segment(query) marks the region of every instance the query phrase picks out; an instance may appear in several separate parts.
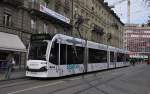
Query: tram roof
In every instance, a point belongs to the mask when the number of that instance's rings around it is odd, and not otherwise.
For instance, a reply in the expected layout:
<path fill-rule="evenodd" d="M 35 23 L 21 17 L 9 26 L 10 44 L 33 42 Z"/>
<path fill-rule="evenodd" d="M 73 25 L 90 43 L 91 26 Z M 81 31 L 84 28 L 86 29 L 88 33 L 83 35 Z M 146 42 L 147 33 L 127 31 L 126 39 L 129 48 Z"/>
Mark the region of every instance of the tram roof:
<path fill-rule="evenodd" d="M 86 42 L 84 39 L 77 38 L 61 34 L 54 34 L 56 35 L 52 34 L 34 34 L 31 36 L 31 40 L 53 40 L 51 39 L 56 40 L 57 38 L 57 42 L 60 42 L 62 44 L 74 45 L 77 46 L 84 47 Z M 98 49 L 105 50 L 109 49 L 109 51 L 117 52 L 124 53 L 128 53 L 128 51 L 123 49 L 118 48 L 111 46 L 110 46 L 103 44 L 98 43 L 91 41 L 87 41 L 87 47 L 90 48 Z"/>
<path fill-rule="evenodd" d="M 85 45 L 85 40 L 83 39 L 73 37 L 61 34 L 56 34 L 56 37 L 59 41 L 60 42 L 63 44 L 73 45 L 78 46 L 84 47 Z M 90 48 L 98 49 L 105 50 L 109 49 L 109 51 L 117 52 L 124 53 L 128 53 L 128 51 L 124 49 L 117 48 L 112 46 L 107 46 L 107 45 L 94 42 L 90 41 L 87 41 L 87 47 Z"/>

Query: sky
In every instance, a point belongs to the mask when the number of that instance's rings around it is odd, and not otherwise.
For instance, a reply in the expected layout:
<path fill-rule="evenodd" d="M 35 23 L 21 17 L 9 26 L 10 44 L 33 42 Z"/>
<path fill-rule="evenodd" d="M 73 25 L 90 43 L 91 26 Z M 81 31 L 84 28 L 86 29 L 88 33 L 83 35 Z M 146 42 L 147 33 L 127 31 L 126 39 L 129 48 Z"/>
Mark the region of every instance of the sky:
<path fill-rule="evenodd" d="M 148 19 L 150 19 L 148 16 L 150 15 L 150 8 L 148 8 L 145 2 L 143 1 L 145 0 L 130 0 L 131 2 L 131 10 L 130 10 L 131 12 L 130 23 L 135 24 L 142 24 L 147 23 Z M 119 4 L 117 4 L 114 6 L 116 7 L 112 9 L 115 11 L 115 12 L 120 18 L 123 23 L 127 23 L 127 18 L 128 20 L 127 15 L 127 0 Z M 109 5 L 112 5 L 119 1 L 122 1 L 120 0 L 105 0 L 106 3 L 107 1 Z"/>

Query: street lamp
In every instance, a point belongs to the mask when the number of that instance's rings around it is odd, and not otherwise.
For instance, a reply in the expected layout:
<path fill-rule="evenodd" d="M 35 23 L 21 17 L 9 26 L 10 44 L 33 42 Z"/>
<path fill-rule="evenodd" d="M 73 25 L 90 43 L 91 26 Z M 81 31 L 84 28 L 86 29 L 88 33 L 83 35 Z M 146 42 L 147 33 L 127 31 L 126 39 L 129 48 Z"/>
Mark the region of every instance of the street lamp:
<path fill-rule="evenodd" d="M 107 68 L 109 68 L 110 62 L 110 52 L 108 48 L 110 40 L 112 39 L 112 34 L 110 33 L 106 33 L 106 36 L 107 40 L 106 38 L 107 44 L 107 61 L 108 65 L 107 63 Z"/>
<path fill-rule="evenodd" d="M 110 55 L 109 46 L 111 42 L 112 37 L 112 33 L 111 33 L 107 31 L 105 34 L 106 35 L 106 39 L 107 51 L 107 68 L 109 68 L 110 64 Z M 108 31 L 108 28 L 113 27 L 116 29 L 118 29 L 119 28 L 117 24 L 113 23 L 109 23 L 111 24 L 105 24 L 107 28 Z"/>

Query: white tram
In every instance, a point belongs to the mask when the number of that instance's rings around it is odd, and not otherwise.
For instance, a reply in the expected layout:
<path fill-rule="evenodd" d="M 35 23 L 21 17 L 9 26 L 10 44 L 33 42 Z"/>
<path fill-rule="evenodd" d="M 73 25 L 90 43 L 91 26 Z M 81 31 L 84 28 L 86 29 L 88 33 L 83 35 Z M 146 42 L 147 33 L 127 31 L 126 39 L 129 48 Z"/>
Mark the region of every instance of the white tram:
<path fill-rule="evenodd" d="M 112 68 L 127 66 L 129 65 L 127 51 L 113 47 L 102 44 L 97 43 L 90 41 L 86 41 L 82 39 L 72 37 L 60 34 L 56 34 L 55 36 L 51 36 L 50 34 L 37 34 L 31 36 L 31 41 L 29 51 L 27 64 L 26 75 L 28 77 L 38 77 L 42 78 L 53 77 L 58 77 L 75 74 L 81 73 L 88 72 L 96 71 L 105 69 Z M 84 52 L 84 50 L 85 52 L 85 45 L 87 45 L 86 48 L 86 56 Z M 83 63 L 86 58 L 87 63 Z"/>

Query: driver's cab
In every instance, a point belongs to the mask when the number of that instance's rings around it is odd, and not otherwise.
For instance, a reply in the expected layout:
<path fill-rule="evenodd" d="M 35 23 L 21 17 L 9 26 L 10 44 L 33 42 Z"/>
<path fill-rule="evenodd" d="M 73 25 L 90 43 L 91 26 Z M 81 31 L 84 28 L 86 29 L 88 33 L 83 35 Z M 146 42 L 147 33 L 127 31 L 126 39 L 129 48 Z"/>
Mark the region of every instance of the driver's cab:
<path fill-rule="evenodd" d="M 42 72 L 40 71 L 46 71 L 47 69 L 47 62 L 48 64 L 47 60 L 47 56 L 49 49 L 48 45 L 50 45 L 50 41 L 46 40 L 41 40 L 39 41 L 32 41 L 30 44 L 28 57 L 27 66 L 27 71 L 33 71 L 33 70 L 38 72 L 38 71 Z"/>

